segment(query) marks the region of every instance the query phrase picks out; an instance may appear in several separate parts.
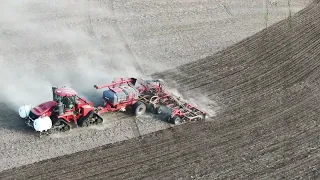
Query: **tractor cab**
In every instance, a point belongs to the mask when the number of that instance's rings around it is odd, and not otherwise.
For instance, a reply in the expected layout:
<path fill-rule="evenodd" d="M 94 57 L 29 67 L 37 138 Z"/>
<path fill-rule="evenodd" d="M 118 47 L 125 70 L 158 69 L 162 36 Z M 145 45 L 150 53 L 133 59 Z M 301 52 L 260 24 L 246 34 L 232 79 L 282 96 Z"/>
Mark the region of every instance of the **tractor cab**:
<path fill-rule="evenodd" d="M 59 115 L 63 114 L 66 110 L 72 110 L 76 104 L 77 94 L 77 92 L 70 88 L 66 87 L 56 88 L 58 87 L 52 87 L 53 95 L 53 101 L 55 101 L 58 103 L 56 108 L 58 112 Z"/>

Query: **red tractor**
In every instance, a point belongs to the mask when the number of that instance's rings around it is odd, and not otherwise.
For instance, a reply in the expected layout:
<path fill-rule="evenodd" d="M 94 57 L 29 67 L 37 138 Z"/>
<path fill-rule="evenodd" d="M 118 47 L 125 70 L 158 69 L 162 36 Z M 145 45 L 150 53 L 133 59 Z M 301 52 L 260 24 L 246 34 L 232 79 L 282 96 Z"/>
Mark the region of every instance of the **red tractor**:
<path fill-rule="evenodd" d="M 93 107 L 93 103 L 81 98 L 77 94 L 77 92 L 70 88 L 66 87 L 52 87 L 53 96 L 53 100 L 45 102 L 35 107 L 29 105 L 21 106 L 19 109 L 19 113 L 20 117 L 24 119 L 26 124 L 42 134 L 43 133 L 47 133 L 49 134 L 57 131 L 64 132 L 79 126 L 84 127 L 94 124 L 99 124 L 103 122 L 103 120 L 96 112 L 96 108 Z"/>

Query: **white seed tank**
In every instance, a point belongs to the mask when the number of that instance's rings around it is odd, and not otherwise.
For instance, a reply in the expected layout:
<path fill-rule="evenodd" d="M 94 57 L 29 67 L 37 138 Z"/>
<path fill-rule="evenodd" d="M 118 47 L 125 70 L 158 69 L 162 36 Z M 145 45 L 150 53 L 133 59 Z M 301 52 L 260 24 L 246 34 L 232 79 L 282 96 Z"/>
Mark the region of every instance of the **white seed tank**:
<path fill-rule="evenodd" d="M 30 105 L 23 105 L 25 106 L 21 106 L 19 109 L 19 116 L 22 118 L 27 118 L 28 117 L 30 112 L 32 108 L 32 106 Z"/>
<path fill-rule="evenodd" d="M 52 122 L 50 118 L 51 117 L 40 117 L 34 121 L 33 125 L 35 130 L 39 132 L 46 131 L 52 127 Z"/>

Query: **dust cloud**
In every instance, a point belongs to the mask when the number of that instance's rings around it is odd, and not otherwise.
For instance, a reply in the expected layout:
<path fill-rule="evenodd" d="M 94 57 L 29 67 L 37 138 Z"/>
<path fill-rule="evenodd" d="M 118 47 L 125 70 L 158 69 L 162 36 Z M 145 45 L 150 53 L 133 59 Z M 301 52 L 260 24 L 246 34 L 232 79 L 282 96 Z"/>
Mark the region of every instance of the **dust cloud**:
<path fill-rule="evenodd" d="M 1 66 L 0 70 L 2 75 L 0 81 L 2 86 L 0 95 L 1 101 L 5 103 L 9 107 L 15 110 L 20 106 L 24 104 L 28 104 L 39 103 L 43 100 L 48 98 L 52 98 L 52 94 L 50 92 L 51 89 L 45 90 L 48 88 L 52 88 L 50 82 L 42 78 L 34 72 L 30 71 L 28 73 L 24 74 L 27 70 L 20 66 L 16 66 L 5 63 L 4 57 L 0 56 Z"/>
<path fill-rule="evenodd" d="M 167 81 L 162 80 L 164 83 L 164 88 L 170 93 L 178 97 L 185 102 L 189 103 L 193 106 L 197 108 L 206 113 L 206 118 L 211 118 L 217 116 L 217 112 L 221 111 L 221 104 L 218 104 L 216 100 L 213 100 L 216 98 L 209 98 L 204 94 L 200 92 L 190 91 L 183 91 L 178 88 L 179 86 L 175 81 L 171 80 L 165 80 Z"/>
<path fill-rule="evenodd" d="M 51 86 L 68 86 L 73 88 L 82 96 L 92 101 L 96 101 L 101 96 L 101 92 L 92 87 L 96 84 L 100 85 L 111 82 L 114 77 L 143 77 L 134 58 L 129 52 L 126 44 L 115 26 L 113 14 L 110 7 L 105 4 L 105 8 L 88 1 L 68 1 L 13 0 L 9 1 L 1 1 L 0 14 L 0 71 L 1 75 L 0 82 L 2 86 L 0 93 L 0 101 L 16 111 L 18 107 L 24 104 L 30 104 L 35 105 L 52 99 Z M 92 21 L 91 16 L 105 18 L 109 19 L 110 23 L 103 26 L 103 33 L 99 33 L 99 29 L 95 29 Z M 102 40 L 105 38 L 109 40 Z"/>

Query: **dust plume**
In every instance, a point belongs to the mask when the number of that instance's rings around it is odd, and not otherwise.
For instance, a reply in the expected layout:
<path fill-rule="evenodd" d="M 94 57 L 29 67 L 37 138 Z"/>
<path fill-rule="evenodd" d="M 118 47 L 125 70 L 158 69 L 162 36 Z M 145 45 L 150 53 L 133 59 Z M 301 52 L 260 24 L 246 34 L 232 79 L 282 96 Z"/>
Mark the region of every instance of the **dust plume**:
<path fill-rule="evenodd" d="M 211 98 L 209 98 L 205 95 L 200 92 L 188 91 L 183 91 L 179 89 L 179 86 L 175 81 L 171 80 L 165 80 L 167 81 L 162 80 L 164 83 L 164 88 L 170 93 L 178 97 L 182 100 L 203 111 L 207 114 L 206 117 L 207 118 L 215 117 L 217 114 L 221 109 L 221 105 L 219 105 L 216 101 Z"/>
<path fill-rule="evenodd" d="M 221 108 L 216 101 L 213 100 L 200 93 L 196 93 L 194 92 L 192 93 L 186 93 L 185 97 L 186 96 L 187 97 L 186 100 L 192 105 L 207 113 L 207 118 L 215 117 Z"/>
<path fill-rule="evenodd" d="M 128 48 L 118 28 L 111 9 L 108 4 L 98 4 L 102 2 L 80 1 L 68 1 L 13 0 L 1 2 L 0 10 L 1 14 L 0 19 L 0 58 L 1 64 L 0 68 L 1 76 L 0 82 L 3 88 L 0 92 L 0 101 L 5 103 L 16 111 L 19 106 L 26 104 L 31 104 L 35 105 L 41 102 L 47 101 L 52 99 L 51 87 L 64 85 L 72 87 L 78 92 L 80 96 L 84 96 L 90 100 L 94 97 L 100 97 L 101 93 L 93 88 L 93 85 L 100 84 L 110 83 L 114 77 L 140 77 L 142 75 L 134 58 L 129 52 Z M 102 18 L 104 22 L 99 22 Z"/>
<path fill-rule="evenodd" d="M 0 82 L 2 86 L 0 96 L 1 102 L 5 102 L 8 107 L 17 110 L 17 108 L 23 104 L 30 104 L 30 103 L 35 105 L 42 102 L 42 100 L 48 99 L 52 98 L 51 89 L 51 84 L 46 80 L 41 78 L 41 76 L 38 76 L 36 72 L 33 72 L 18 66 L 11 66 L 8 64 L 6 64 L 4 58 L 0 55 L 1 68 L 1 72 L 2 76 Z"/>

